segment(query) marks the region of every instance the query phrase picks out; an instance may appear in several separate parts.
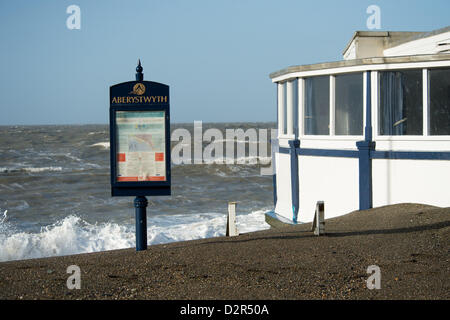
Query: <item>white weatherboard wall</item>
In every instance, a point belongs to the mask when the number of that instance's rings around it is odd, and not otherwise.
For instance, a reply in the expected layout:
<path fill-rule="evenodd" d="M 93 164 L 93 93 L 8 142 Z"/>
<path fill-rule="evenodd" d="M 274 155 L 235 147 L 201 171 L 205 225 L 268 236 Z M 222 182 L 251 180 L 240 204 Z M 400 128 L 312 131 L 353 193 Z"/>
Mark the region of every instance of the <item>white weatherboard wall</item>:
<path fill-rule="evenodd" d="M 275 211 L 275 213 L 283 217 L 292 221 L 293 217 L 291 187 L 290 156 L 291 155 L 287 154 L 278 153 L 276 161 L 277 173 L 276 184 L 277 182 L 277 201 Z"/>
<path fill-rule="evenodd" d="M 321 157 L 311 156 L 299 156 L 299 205 L 298 222 L 309 222 L 313 221 L 317 201 L 324 201 L 325 205 L 325 219 L 342 215 L 359 209 L 359 168 L 358 159 L 352 158 Z"/>
<path fill-rule="evenodd" d="M 413 202 L 444 207 L 450 207 L 450 161 L 446 160 L 400 160 L 372 159 L 372 166 L 373 196 L 373 206 L 375 207 L 393 204 Z"/>

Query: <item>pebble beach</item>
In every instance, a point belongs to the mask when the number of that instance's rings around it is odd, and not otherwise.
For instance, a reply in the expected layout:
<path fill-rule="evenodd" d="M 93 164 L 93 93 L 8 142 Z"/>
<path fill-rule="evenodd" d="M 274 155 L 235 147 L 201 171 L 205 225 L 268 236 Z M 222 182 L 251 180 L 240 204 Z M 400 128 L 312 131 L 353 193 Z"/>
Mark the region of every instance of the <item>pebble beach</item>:
<path fill-rule="evenodd" d="M 311 230 L 311 223 L 242 234 L 235 237 L 220 237 L 156 245 L 152 245 L 145 251 L 136 252 L 134 248 L 46 258 L 4 262 L 0 263 L 0 299 L 32 300 L 37 299 L 143 299 L 162 300 L 183 299 L 192 300 L 255 299 L 278 300 L 329 299 L 419 299 L 448 300 L 450 296 L 450 208 L 440 208 L 416 204 L 401 204 L 360 211 L 356 211 L 340 217 L 325 220 L 325 236 L 315 236 Z M 71 264 L 79 266 L 81 273 L 81 289 L 67 289 L 68 269 Z M 370 275 L 367 270 L 370 265 L 379 266 L 381 274 L 381 288 L 369 290 L 366 281 Z"/>

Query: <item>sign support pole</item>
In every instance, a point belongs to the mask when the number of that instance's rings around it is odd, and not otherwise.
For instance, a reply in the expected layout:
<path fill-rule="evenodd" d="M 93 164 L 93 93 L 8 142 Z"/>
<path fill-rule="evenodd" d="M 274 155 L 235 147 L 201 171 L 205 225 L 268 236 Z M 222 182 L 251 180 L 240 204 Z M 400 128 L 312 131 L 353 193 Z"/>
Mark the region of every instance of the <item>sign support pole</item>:
<path fill-rule="evenodd" d="M 145 196 L 136 196 L 134 203 L 135 209 L 136 231 L 136 251 L 140 251 L 147 250 L 147 214 L 146 209 L 148 205 L 148 202 Z M 136 81 L 143 81 L 143 72 L 142 74 L 143 69 L 141 65 L 140 58 L 136 70 Z"/>
<path fill-rule="evenodd" d="M 134 203 L 135 210 L 136 230 L 136 251 L 147 250 L 147 214 L 146 210 L 148 202 L 145 196 L 136 196 Z"/>
<path fill-rule="evenodd" d="M 170 131 L 170 117 L 169 86 L 161 83 L 150 81 L 145 81 L 140 58 L 136 70 L 136 81 L 128 81 L 110 86 L 110 107 L 109 111 L 110 123 L 110 144 L 111 196 L 121 196 L 134 197 L 135 217 L 135 223 L 136 251 L 147 250 L 147 213 L 148 201 L 146 196 L 165 196 L 171 194 Z M 151 143 L 155 138 L 156 144 Z"/>

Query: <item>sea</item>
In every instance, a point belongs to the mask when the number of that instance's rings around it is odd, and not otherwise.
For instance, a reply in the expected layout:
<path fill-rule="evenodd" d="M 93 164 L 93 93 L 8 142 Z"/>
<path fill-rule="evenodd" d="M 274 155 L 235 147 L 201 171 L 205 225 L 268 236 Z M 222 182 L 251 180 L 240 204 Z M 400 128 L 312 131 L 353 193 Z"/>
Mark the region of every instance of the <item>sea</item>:
<path fill-rule="evenodd" d="M 45 126 L 0 126 L 0 261 L 18 260 L 93 252 L 135 247 L 135 214 L 132 197 L 112 197 L 110 182 L 110 146 L 108 125 L 49 125 Z M 270 130 L 275 127 L 275 123 L 202 123 L 202 130 L 217 129 L 223 134 L 223 140 L 218 139 L 214 142 L 226 144 L 226 129 L 236 129 L 261 131 L 268 130 L 268 142 L 258 141 L 259 153 L 250 157 L 251 144 L 257 142 L 233 138 L 232 142 L 237 150 L 239 144 L 243 144 L 246 151 L 245 158 L 230 164 L 215 162 L 195 164 L 183 163 L 172 163 L 172 196 L 147 197 L 149 204 L 147 209 L 148 245 L 224 236 L 226 231 L 228 203 L 232 201 L 237 202 L 236 215 L 238 232 L 242 234 L 269 228 L 264 219 L 264 213 L 273 208 L 272 176 L 261 174 L 261 167 L 267 168 L 270 157 Z M 186 129 L 194 137 L 193 124 L 171 124 L 171 132 L 177 129 Z M 172 149 L 182 142 L 172 141 Z M 202 142 L 203 149 L 212 142 Z"/>

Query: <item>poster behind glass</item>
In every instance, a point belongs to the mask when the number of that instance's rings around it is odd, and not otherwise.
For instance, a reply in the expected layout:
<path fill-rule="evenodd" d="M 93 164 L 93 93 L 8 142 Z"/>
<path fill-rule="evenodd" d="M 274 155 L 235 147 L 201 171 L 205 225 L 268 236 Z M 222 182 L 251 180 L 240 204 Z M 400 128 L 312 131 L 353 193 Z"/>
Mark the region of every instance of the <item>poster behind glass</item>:
<path fill-rule="evenodd" d="M 117 140 L 117 159 L 116 182 L 143 181 L 166 181 L 165 140 L 165 111 L 116 111 Z"/>

